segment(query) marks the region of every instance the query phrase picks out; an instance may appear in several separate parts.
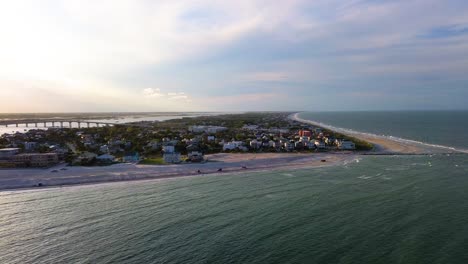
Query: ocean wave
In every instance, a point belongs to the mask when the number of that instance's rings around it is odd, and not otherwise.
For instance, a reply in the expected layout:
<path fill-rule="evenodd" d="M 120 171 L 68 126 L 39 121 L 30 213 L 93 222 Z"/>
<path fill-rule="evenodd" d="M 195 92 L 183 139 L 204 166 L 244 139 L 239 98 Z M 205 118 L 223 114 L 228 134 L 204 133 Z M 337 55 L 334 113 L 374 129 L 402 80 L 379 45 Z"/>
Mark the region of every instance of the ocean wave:
<path fill-rule="evenodd" d="M 345 134 L 354 135 L 358 135 L 376 138 L 391 140 L 399 143 L 414 144 L 432 148 L 444 149 L 456 152 L 463 153 L 468 153 L 468 149 L 457 148 L 438 144 L 434 144 L 415 140 L 407 139 L 390 135 L 383 135 L 385 134 L 380 135 L 366 132 L 358 131 L 351 129 L 339 127 L 315 121 L 300 118 L 298 113 L 291 116 L 292 119 L 297 121 L 325 128 L 334 131 Z"/>

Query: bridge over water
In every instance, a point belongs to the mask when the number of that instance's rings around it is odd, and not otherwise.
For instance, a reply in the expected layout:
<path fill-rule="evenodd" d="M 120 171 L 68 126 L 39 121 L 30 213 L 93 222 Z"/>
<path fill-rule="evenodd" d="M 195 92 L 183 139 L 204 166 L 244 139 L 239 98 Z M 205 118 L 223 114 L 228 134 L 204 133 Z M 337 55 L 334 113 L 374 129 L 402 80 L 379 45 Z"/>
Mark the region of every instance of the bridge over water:
<path fill-rule="evenodd" d="M 110 126 L 119 125 L 130 126 L 133 124 L 118 123 L 98 121 L 77 120 L 63 119 L 20 119 L 16 120 L 0 120 L 0 126 L 4 126 L 6 127 L 13 126 L 17 127 L 21 126 L 30 127 L 40 127 L 45 128 L 50 127 L 71 128 L 75 126 L 72 125 L 76 125 L 75 127 L 82 128 L 83 127 L 89 127 L 93 126 L 94 127 Z"/>

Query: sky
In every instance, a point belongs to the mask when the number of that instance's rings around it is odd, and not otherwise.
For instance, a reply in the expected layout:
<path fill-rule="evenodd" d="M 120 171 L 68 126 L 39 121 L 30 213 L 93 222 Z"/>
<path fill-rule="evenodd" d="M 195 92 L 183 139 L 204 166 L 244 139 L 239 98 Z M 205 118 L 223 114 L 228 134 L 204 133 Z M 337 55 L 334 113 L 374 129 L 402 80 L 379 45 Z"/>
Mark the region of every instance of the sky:
<path fill-rule="evenodd" d="M 468 109 L 468 1 L 464 0 L 287 0 L 279 1 L 245 0 L 226 1 L 214 0 L 147 0 L 30 0 L 0 1 L 0 112 L 72 112 L 207 111 L 307 110 L 311 111 L 457 109 Z"/>

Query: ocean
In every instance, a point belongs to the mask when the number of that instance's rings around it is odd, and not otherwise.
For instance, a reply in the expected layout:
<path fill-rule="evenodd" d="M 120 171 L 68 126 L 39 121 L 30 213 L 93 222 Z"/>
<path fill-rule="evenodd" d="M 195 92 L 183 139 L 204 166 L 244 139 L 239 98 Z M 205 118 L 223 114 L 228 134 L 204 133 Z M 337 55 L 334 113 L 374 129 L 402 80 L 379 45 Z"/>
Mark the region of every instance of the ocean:
<path fill-rule="evenodd" d="M 311 120 L 339 129 L 350 130 L 384 136 L 395 139 L 411 140 L 431 145 L 436 145 L 454 148 L 462 150 L 468 150 L 468 111 L 463 111 L 379 111 L 345 112 L 304 112 L 299 114 L 300 118 Z"/>
<path fill-rule="evenodd" d="M 59 188 L 0 192 L 0 263 L 468 263 L 468 156 L 463 153 L 401 156 L 363 156 L 343 165 L 308 169 L 204 176 L 150 181 L 126 182 Z M 385 112 L 388 122 L 377 123 L 383 112 L 356 114 L 343 113 L 341 123 L 339 113 L 327 121 L 328 113 L 302 113 L 300 117 L 322 122 L 333 126 L 453 147 L 466 147 L 462 138 L 468 115 L 458 113 L 460 119 L 451 118 L 452 122 L 447 121 L 450 112 L 438 112 L 424 117 L 425 122 L 416 119 L 406 124 L 418 123 L 421 134 L 414 131 L 414 126 L 394 128 L 402 123 L 401 112 Z M 446 120 L 443 124 L 457 130 L 441 128 L 441 119 Z M 445 138 L 439 134 L 444 130 L 451 133 L 444 133 Z"/>

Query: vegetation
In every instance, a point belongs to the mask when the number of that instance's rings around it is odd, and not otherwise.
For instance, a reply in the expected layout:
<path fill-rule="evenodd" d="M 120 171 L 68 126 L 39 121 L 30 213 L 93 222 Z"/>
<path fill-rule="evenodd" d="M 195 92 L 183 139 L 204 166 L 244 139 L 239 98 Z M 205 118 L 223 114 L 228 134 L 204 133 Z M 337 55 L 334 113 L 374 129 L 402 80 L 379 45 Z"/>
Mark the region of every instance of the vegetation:
<path fill-rule="evenodd" d="M 146 165 L 162 165 L 166 164 L 163 159 L 162 157 L 154 157 L 152 158 L 146 158 L 139 162 L 139 164 Z"/>

